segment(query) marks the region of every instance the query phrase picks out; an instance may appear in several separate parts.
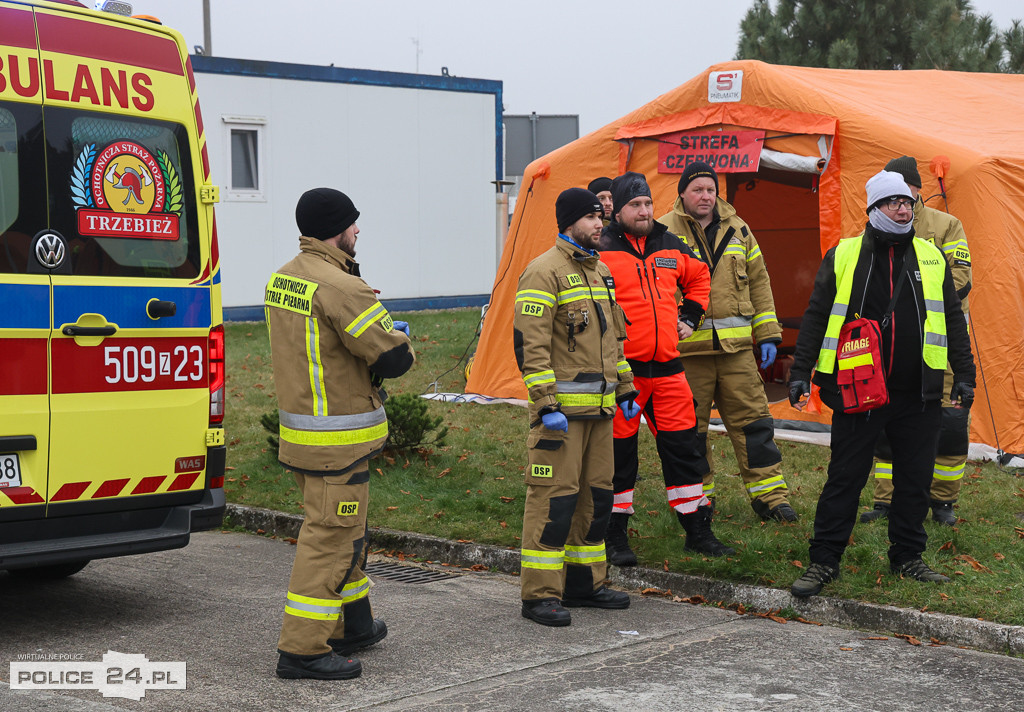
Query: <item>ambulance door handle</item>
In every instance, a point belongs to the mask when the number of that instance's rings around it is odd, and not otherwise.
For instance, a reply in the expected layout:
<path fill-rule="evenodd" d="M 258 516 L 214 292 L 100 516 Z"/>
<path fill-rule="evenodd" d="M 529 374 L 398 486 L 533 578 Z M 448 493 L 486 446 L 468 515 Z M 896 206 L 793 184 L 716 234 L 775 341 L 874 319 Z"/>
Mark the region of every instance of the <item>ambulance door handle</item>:
<path fill-rule="evenodd" d="M 93 327 L 86 327 L 75 325 L 66 325 L 62 330 L 63 334 L 69 336 L 110 336 L 116 333 L 117 329 L 115 326 Z"/>
<path fill-rule="evenodd" d="M 148 301 L 146 308 L 147 314 L 149 318 L 155 320 L 164 317 L 173 317 L 176 313 L 176 305 L 175 301 L 158 300 L 154 298 Z"/>

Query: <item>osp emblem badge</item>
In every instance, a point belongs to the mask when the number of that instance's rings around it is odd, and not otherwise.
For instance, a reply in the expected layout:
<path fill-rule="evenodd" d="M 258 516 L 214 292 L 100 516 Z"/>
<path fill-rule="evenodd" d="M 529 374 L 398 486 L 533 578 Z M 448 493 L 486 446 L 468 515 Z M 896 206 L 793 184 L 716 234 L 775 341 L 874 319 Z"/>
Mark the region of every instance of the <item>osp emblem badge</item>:
<path fill-rule="evenodd" d="M 71 179 L 72 201 L 76 209 L 78 232 L 84 236 L 175 240 L 181 235 L 179 223 L 183 204 L 182 182 L 167 152 L 157 150 L 155 156 L 144 147 L 132 141 L 122 140 L 110 144 L 99 152 L 95 144 L 85 144 L 76 160 Z"/>

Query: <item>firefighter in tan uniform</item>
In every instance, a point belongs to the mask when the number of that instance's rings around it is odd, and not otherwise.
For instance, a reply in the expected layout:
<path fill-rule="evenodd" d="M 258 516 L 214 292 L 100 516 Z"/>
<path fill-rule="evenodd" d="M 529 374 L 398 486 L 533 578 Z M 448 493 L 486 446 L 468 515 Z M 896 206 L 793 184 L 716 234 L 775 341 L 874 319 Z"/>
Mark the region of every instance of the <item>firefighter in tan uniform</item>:
<path fill-rule="evenodd" d="M 884 169 L 902 174 L 915 200 L 914 225 L 915 235 L 931 242 L 942 251 L 951 269 L 955 287 L 960 298 L 965 319 L 968 315 L 967 296 L 972 286 L 971 256 L 961 221 L 946 213 L 926 206 L 920 197 L 921 179 L 915 159 L 906 155 L 890 160 Z M 952 369 L 946 366 L 941 425 L 931 487 L 931 508 L 933 519 L 937 522 L 951 526 L 957 522 L 953 509 L 962 485 L 969 448 L 969 409 L 953 407 L 948 396 L 953 382 Z M 887 517 L 890 509 L 893 491 L 891 451 L 888 440 L 882 436 L 878 443 L 874 465 L 874 508 L 861 514 L 861 523 Z"/>
<path fill-rule="evenodd" d="M 617 405 L 629 419 L 638 416 L 631 370 L 623 355 L 625 320 L 615 300 L 612 275 L 595 251 L 602 229 L 602 207 L 593 192 L 573 187 L 560 194 L 555 204 L 559 233 L 555 246 L 532 261 L 520 277 L 515 305 L 514 326 L 515 355 L 529 393 L 530 431 L 528 438 L 527 488 L 521 551 L 522 616 L 547 626 L 564 626 L 572 623 L 568 607 L 583 606 L 613 609 L 628 608 L 629 595 L 603 587 L 607 571 L 604 540 L 613 501 L 613 416 Z"/>
<path fill-rule="evenodd" d="M 384 622 L 373 618 L 368 596 L 370 583 L 365 574 L 369 458 L 381 451 L 388 433 L 380 382 L 404 374 L 415 361 L 405 322 L 394 322 L 360 275 L 354 260 L 358 213 L 349 197 L 334 189 L 320 188 L 303 193 L 296 208 L 301 253 L 271 276 L 265 292 L 265 308 L 270 337 L 280 420 L 280 461 L 294 476 L 303 497 L 305 518 L 300 531 L 279 641 L 278 677 L 287 678 L 348 679 L 361 674 L 361 663 L 348 655 L 381 640 L 388 633 Z"/>
<path fill-rule="evenodd" d="M 678 197 L 672 211 L 658 220 L 680 237 L 711 270 L 710 302 L 703 325 L 678 345 L 695 401 L 700 443 L 705 455 L 712 402 L 717 407 L 733 445 L 743 482 L 755 513 L 766 520 L 794 521 L 799 517 L 787 500 L 788 489 L 781 471 L 781 455 L 775 443 L 773 420 L 751 348 L 752 339 L 760 349 L 762 369 L 773 364 L 782 330 L 776 316 L 769 278 L 760 249 L 751 231 L 729 203 L 717 197 L 718 176 L 706 162 L 688 164 L 678 183 Z M 715 490 L 712 470 L 704 476 L 704 494 L 713 501 Z"/>

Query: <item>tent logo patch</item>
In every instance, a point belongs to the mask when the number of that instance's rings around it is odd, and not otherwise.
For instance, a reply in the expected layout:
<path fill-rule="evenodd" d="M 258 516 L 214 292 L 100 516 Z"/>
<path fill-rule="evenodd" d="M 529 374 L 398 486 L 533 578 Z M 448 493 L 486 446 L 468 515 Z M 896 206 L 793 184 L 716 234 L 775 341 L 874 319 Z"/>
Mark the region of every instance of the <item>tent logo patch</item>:
<path fill-rule="evenodd" d="M 131 141 L 121 140 L 110 144 L 100 151 L 95 144 L 85 144 L 76 159 L 70 182 L 72 202 L 76 209 L 78 232 L 84 236 L 125 238 L 178 240 L 180 232 L 179 223 L 183 205 L 183 193 L 181 180 L 167 152 L 157 150 L 155 156 L 142 146 Z"/>
<path fill-rule="evenodd" d="M 736 102 L 741 101 L 743 70 L 728 71 L 710 72 L 708 83 L 708 103 Z"/>

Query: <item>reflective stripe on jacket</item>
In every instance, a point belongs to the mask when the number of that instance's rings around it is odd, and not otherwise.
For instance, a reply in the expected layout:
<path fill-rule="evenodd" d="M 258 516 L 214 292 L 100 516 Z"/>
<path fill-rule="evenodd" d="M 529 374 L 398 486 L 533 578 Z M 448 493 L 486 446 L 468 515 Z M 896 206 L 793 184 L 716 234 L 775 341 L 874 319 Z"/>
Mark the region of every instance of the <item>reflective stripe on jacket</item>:
<path fill-rule="evenodd" d="M 914 237 L 905 260 L 913 254 L 920 273 L 925 312 L 922 354 L 923 361 L 930 369 L 945 370 L 947 345 L 945 315 L 942 286 L 945 275 L 945 265 L 942 253 L 930 242 Z M 855 271 L 864 241 L 863 235 L 841 240 L 835 250 L 836 297 L 830 312 L 816 367 L 820 373 L 834 373 L 839 335 L 843 324 L 849 321 L 849 308 Z M 904 269 L 910 268 L 905 264 Z"/>
<path fill-rule="evenodd" d="M 919 197 L 914 210 L 914 227 L 915 235 L 932 243 L 942 251 L 947 262 L 950 266 L 956 290 L 961 302 L 963 314 L 967 315 L 969 307 L 967 297 L 972 288 L 972 274 L 971 255 L 964 229 L 960 220 L 947 213 L 924 205 Z"/>
<path fill-rule="evenodd" d="M 596 256 L 588 254 L 560 237 L 554 246 L 530 262 L 520 278 L 516 296 L 514 320 L 514 350 L 531 405 L 531 421 L 541 412 L 559 409 L 570 418 L 611 417 L 618 399 L 632 392 L 633 375 L 623 355 L 622 344 L 626 334 L 622 311 L 615 301 L 616 291 L 610 271 Z"/>
<path fill-rule="evenodd" d="M 684 210 L 681 198 L 677 198 L 672 212 L 658 219 L 672 232 L 678 235 L 710 269 L 711 279 L 709 302 L 705 321 L 693 335 L 679 344 L 680 355 L 705 355 L 719 353 L 734 353 L 751 347 L 751 342 L 781 341 L 782 328 L 777 319 L 770 281 L 761 251 L 751 231 L 728 202 L 717 197 L 715 209 L 720 221 L 713 245 L 709 244 L 704 228 Z M 722 249 L 717 261 L 714 256 L 716 247 Z"/>
<path fill-rule="evenodd" d="M 404 333 L 394 330 L 391 317 L 367 284 L 358 275 L 358 266 L 346 252 L 312 238 L 300 237 L 300 254 L 270 277 L 265 294 L 265 312 L 270 335 L 274 375 L 280 414 L 280 462 L 308 474 L 338 474 L 375 454 L 382 448 L 388 433 L 386 416 L 371 367 L 376 366 L 388 377 L 399 375 L 395 370 L 407 370 L 413 361 L 412 345 Z"/>

